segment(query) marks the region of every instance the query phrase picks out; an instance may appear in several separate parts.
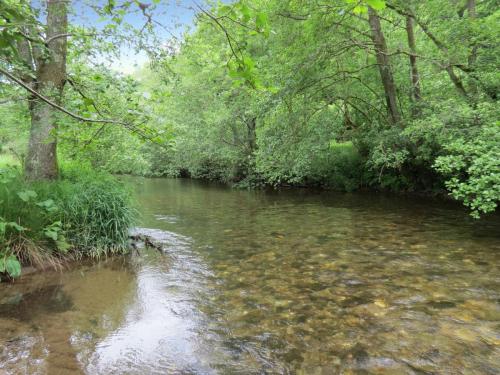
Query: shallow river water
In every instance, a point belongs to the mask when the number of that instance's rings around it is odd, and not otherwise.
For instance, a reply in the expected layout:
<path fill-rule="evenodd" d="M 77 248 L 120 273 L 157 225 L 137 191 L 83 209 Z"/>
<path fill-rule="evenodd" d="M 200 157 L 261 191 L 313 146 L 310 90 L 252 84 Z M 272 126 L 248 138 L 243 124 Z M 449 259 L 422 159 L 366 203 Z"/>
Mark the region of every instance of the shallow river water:
<path fill-rule="evenodd" d="M 457 204 L 373 194 L 344 194 L 309 191 L 263 192 L 237 191 L 187 180 L 133 179 L 142 213 L 141 233 L 149 234 L 164 246 L 165 254 L 141 248 L 139 256 L 119 257 L 71 267 L 64 272 L 46 272 L 26 276 L 11 284 L 0 284 L 0 374 L 392 374 L 500 374 L 500 219 L 497 215 L 475 223 Z"/>

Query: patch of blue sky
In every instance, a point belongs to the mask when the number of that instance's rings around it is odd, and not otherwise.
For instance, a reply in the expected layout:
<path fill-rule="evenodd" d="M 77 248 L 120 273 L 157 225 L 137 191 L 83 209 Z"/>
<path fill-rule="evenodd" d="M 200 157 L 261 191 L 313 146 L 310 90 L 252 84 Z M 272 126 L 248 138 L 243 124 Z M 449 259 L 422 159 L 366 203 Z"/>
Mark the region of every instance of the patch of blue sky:
<path fill-rule="evenodd" d="M 184 34 L 193 28 L 196 11 L 194 0 L 161 0 L 157 5 L 148 0 L 140 2 L 147 6 L 146 11 L 153 21 L 152 25 L 156 37 L 165 44 L 174 39 L 181 40 Z M 115 56 L 105 55 L 97 56 L 97 62 L 101 63 L 116 71 L 126 74 L 131 74 L 141 67 L 147 64 L 149 59 L 147 53 L 143 50 L 139 50 L 130 43 L 122 43 L 119 48 L 119 53 Z M 108 0 L 73 0 L 72 5 L 72 13 L 70 17 L 70 23 L 80 25 L 94 27 L 98 30 L 102 30 L 110 21 L 103 18 L 96 12 L 96 8 L 102 8 L 107 5 Z M 123 22 L 139 30 L 148 22 L 148 18 L 137 4 L 132 4 L 123 18 Z M 117 8 L 126 1 L 115 1 Z"/>
<path fill-rule="evenodd" d="M 160 45 L 172 45 L 173 40 L 181 41 L 184 35 L 193 29 L 198 5 L 206 7 L 219 1 L 209 0 L 161 0 L 157 3 L 151 0 L 112 0 L 116 9 L 127 3 L 131 3 L 122 21 L 139 31 L 149 19 L 138 4 L 144 4 L 146 8 L 146 13 L 151 16 L 154 33 L 160 41 Z M 131 74 L 148 63 L 149 58 L 146 52 L 137 48 L 133 43 L 120 43 L 117 55 L 102 54 L 95 57 L 96 62 L 123 74 Z M 71 24 L 94 28 L 99 31 L 104 29 L 110 21 L 100 16 L 96 10 L 104 8 L 111 0 L 70 0 L 71 8 L 69 19 Z M 36 9 L 44 9 L 45 0 L 32 0 L 31 4 Z M 45 15 L 42 11 L 38 17 L 44 21 Z M 229 3 L 235 0 L 222 0 L 219 2 Z"/>

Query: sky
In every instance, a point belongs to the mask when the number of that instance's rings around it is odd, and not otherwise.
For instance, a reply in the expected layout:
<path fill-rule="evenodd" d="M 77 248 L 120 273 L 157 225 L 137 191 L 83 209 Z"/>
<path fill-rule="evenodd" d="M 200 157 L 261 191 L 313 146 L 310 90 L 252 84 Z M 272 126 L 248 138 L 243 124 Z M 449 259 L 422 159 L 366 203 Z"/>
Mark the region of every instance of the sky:
<path fill-rule="evenodd" d="M 149 6 L 148 10 L 152 15 L 154 20 L 162 25 L 161 27 L 156 24 L 155 29 L 156 35 L 166 42 L 174 37 L 182 39 L 183 34 L 193 28 L 195 15 L 195 4 L 205 4 L 204 0 L 161 0 L 153 11 Z M 102 20 L 91 7 L 99 6 L 102 7 L 106 5 L 109 0 L 72 0 L 73 12 L 70 18 L 70 23 L 86 26 L 94 26 L 98 28 L 104 27 L 108 22 Z M 112 69 L 125 74 L 130 74 L 147 63 L 148 58 L 145 52 L 138 53 L 129 46 L 124 45 L 120 47 L 121 55 L 118 59 L 113 58 L 110 62 L 109 56 L 103 57 L 101 62 Z M 141 29 L 147 19 L 137 5 L 131 5 L 131 11 L 125 17 L 125 21 L 136 28 Z M 151 4 L 153 0 L 142 0 L 141 2 L 145 4 Z M 115 0 L 116 4 L 122 4 L 125 0 Z"/>

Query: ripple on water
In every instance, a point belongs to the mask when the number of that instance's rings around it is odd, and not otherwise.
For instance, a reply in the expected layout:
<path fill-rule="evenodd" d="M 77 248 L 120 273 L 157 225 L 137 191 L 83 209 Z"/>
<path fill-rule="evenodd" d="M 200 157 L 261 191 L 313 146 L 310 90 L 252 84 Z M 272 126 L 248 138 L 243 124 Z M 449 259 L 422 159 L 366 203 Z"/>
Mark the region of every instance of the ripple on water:
<path fill-rule="evenodd" d="M 385 200 L 379 196 L 292 193 L 270 194 L 219 189 L 186 181 L 146 180 L 140 201 L 147 227 L 135 229 L 163 245 L 164 254 L 141 248 L 141 257 L 116 258 L 58 273 L 29 276 L 0 290 L 0 371 L 14 372 L 22 366 L 32 373 L 145 374 L 463 374 L 482 375 L 497 374 L 500 367 L 500 289 L 498 219 L 487 222 L 470 222 L 461 211 L 433 203 L 415 202 L 397 198 Z"/>

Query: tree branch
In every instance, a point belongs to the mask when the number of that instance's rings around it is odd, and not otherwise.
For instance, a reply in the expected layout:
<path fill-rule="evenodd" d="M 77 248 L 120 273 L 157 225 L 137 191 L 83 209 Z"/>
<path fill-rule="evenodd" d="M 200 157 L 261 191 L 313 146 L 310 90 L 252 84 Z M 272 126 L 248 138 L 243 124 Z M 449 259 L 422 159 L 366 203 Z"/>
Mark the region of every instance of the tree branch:
<path fill-rule="evenodd" d="M 1 67 L 0 68 L 0 73 L 4 75 L 12 81 L 24 88 L 24 89 L 47 104 L 73 118 L 76 120 L 83 122 L 100 123 L 106 123 L 122 125 L 129 126 L 129 124 L 120 121 L 109 119 L 93 119 L 84 117 L 74 113 L 59 105 L 49 99 L 43 95 L 39 93 L 26 84 L 20 79 L 14 76 L 9 72 Z"/>

